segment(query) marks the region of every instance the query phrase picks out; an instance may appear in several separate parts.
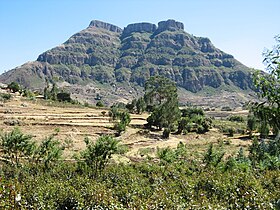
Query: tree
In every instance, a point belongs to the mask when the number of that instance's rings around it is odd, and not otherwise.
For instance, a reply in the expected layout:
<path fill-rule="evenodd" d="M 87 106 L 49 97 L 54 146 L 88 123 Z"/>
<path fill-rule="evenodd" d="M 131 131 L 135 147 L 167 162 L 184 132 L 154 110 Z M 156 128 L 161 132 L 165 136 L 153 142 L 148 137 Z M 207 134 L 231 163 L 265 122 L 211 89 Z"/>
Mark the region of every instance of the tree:
<path fill-rule="evenodd" d="M 121 132 L 125 131 L 126 127 L 127 126 L 128 126 L 131 120 L 130 115 L 129 113 L 123 110 L 118 109 L 116 106 L 113 106 L 109 112 L 110 120 L 110 121 L 114 122 L 114 128 L 117 132 L 118 137 L 121 133 Z"/>
<path fill-rule="evenodd" d="M 96 142 L 97 143 L 94 143 L 87 138 L 85 138 L 86 147 L 85 151 L 82 152 L 81 155 L 85 162 L 87 166 L 91 168 L 93 173 L 92 175 L 95 177 L 105 168 L 109 161 L 112 157 L 112 155 L 118 153 L 119 146 L 118 148 L 119 141 L 114 138 L 113 137 L 108 135 L 104 135 L 104 136 L 99 137 Z"/>
<path fill-rule="evenodd" d="M 98 101 L 96 104 L 97 107 L 104 107 L 104 105 L 102 101 Z"/>
<path fill-rule="evenodd" d="M 139 98 L 136 102 L 136 108 L 137 114 L 142 114 L 143 112 L 143 110 L 144 112 L 146 108 L 146 104 L 144 98 L 140 97 L 142 98 Z"/>
<path fill-rule="evenodd" d="M 54 139 L 54 135 L 50 135 L 50 136 L 44 139 L 41 143 L 36 149 L 34 154 L 36 163 L 42 162 L 46 170 L 47 169 L 48 169 L 51 163 L 56 161 L 60 159 L 62 155 L 63 149 L 64 149 L 61 145 L 59 141 Z"/>
<path fill-rule="evenodd" d="M 14 93 L 20 91 L 20 87 L 18 83 L 16 82 L 10 82 L 12 83 L 8 84 L 8 88 Z"/>
<path fill-rule="evenodd" d="M 277 43 L 272 50 L 267 50 L 264 54 L 265 57 L 264 62 L 266 64 L 266 68 L 269 73 L 270 74 L 266 74 L 258 72 L 254 75 L 254 82 L 256 87 L 259 91 L 259 97 L 265 102 L 259 103 L 255 103 L 252 107 L 255 116 L 263 123 L 269 124 L 273 129 L 277 135 L 277 138 L 280 138 L 280 132 L 279 134 L 280 126 L 280 68 L 280 35 L 275 38 Z"/>
<path fill-rule="evenodd" d="M 177 88 L 174 82 L 173 82 L 169 79 L 159 76 L 155 76 L 146 81 L 145 88 L 145 93 L 144 98 L 147 105 L 151 105 L 153 106 L 160 105 L 172 99 L 174 99 L 178 101 L 177 97 Z"/>
<path fill-rule="evenodd" d="M 125 108 L 126 106 L 126 110 L 127 108 L 130 113 L 134 113 L 134 112 L 136 105 L 137 100 L 135 99 L 133 99 L 131 103 L 126 104 Z"/>
<path fill-rule="evenodd" d="M 5 133 L 1 135 L 1 140 L 0 144 L 3 154 L 4 159 L 11 163 L 13 165 L 14 165 L 18 166 L 20 162 L 20 158 L 29 157 L 34 150 L 35 146 L 35 143 L 31 140 L 33 136 L 23 134 L 19 129 L 20 128 L 16 128 L 9 132 Z"/>
<path fill-rule="evenodd" d="M 157 76 L 158 77 L 152 77 L 146 82 L 145 89 L 145 93 L 144 97 L 146 104 L 152 107 L 152 111 L 151 115 L 147 118 L 148 123 L 148 127 L 155 126 L 161 130 L 162 128 L 166 128 L 165 135 L 167 137 L 169 136 L 169 132 L 173 129 L 174 124 L 177 122 L 181 115 L 178 104 L 177 88 L 174 82 L 166 78 Z"/>
<path fill-rule="evenodd" d="M 117 132 L 117 136 L 120 136 L 121 132 L 125 131 L 126 130 L 126 126 L 128 126 L 131 120 L 129 113 L 125 112 L 120 112 L 118 115 L 119 122 L 116 122 L 115 126 L 114 124 L 114 128 Z"/>
<path fill-rule="evenodd" d="M 58 94 L 57 92 L 55 99 L 52 100 L 56 100 L 57 99 L 58 101 L 62 101 L 65 102 L 63 101 L 70 102 L 71 102 L 71 98 L 70 93 L 63 92 L 59 92 Z"/>
<path fill-rule="evenodd" d="M 256 128 L 256 122 L 257 124 L 256 119 L 256 117 L 251 113 L 250 112 L 247 118 L 247 129 L 249 132 L 249 136 L 252 137 L 252 133 Z"/>

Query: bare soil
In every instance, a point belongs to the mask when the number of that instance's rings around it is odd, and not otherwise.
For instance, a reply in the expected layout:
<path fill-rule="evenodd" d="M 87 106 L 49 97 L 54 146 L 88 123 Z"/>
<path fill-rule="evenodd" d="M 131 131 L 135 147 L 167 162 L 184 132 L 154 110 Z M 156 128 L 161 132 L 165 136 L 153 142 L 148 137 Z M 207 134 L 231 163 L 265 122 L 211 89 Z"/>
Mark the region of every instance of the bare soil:
<path fill-rule="evenodd" d="M 95 140 L 100 136 L 104 134 L 114 134 L 113 125 L 108 115 L 108 109 L 92 108 L 64 105 L 54 106 L 51 104 L 47 104 L 40 99 L 32 100 L 28 100 L 20 96 L 14 95 L 12 100 L 1 104 L 0 109 L 0 129 L 3 132 L 11 131 L 16 125 L 26 134 L 32 135 L 34 140 L 39 142 L 50 135 L 55 134 L 55 138 L 59 140 L 63 143 L 67 142 L 69 147 L 65 152 L 66 158 L 71 158 L 73 154 L 79 152 L 85 148 L 84 137 L 88 137 Z M 195 156 L 200 155 L 206 150 L 210 143 L 223 146 L 227 156 L 236 154 L 240 147 L 247 148 L 250 143 L 250 140 L 241 140 L 240 136 L 228 137 L 221 133 L 216 129 L 212 129 L 205 134 L 190 133 L 186 135 L 181 135 L 171 134 L 169 139 L 162 139 L 162 131 L 150 131 L 143 128 L 149 114 L 145 113 L 141 115 L 131 114 L 131 122 L 126 131 L 119 138 L 122 143 L 128 146 L 129 150 L 124 156 L 118 158 L 119 160 L 124 161 L 134 160 L 143 158 L 147 155 L 154 156 L 158 148 L 170 147 L 175 148 L 180 141 L 186 144 L 190 154 Z"/>

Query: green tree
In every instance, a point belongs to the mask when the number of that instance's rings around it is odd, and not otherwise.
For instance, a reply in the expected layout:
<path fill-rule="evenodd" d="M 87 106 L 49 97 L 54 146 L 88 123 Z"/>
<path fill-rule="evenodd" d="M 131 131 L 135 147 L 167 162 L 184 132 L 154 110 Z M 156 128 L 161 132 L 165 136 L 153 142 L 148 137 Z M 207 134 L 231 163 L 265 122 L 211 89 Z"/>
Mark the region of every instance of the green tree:
<path fill-rule="evenodd" d="M 129 113 L 122 111 L 124 112 L 120 112 L 118 115 L 118 117 L 119 121 L 115 123 L 114 128 L 117 132 L 118 137 L 121 133 L 122 132 L 126 130 L 126 126 L 128 126 L 131 120 L 130 115 Z"/>
<path fill-rule="evenodd" d="M 144 98 L 140 97 L 142 98 L 139 98 L 136 102 L 136 108 L 137 114 L 141 114 L 145 111 L 146 107 L 146 104 Z"/>
<path fill-rule="evenodd" d="M 145 93 L 144 97 L 146 104 L 151 106 L 153 111 L 147 120 L 148 122 L 148 127 L 155 126 L 161 130 L 162 128 L 166 128 L 166 135 L 168 130 L 172 130 L 176 122 L 177 122 L 181 115 L 178 104 L 178 100 L 177 89 L 175 83 L 168 79 L 163 77 L 152 77 L 146 82 L 145 89 Z"/>
<path fill-rule="evenodd" d="M 255 118 L 254 114 L 250 113 L 248 116 L 247 121 L 247 129 L 249 132 L 249 136 L 252 137 L 252 133 L 256 128 L 257 124 L 256 117 Z"/>
<path fill-rule="evenodd" d="M 36 164 L 37 163 L 43 163 L 45 169 L 49 169 L 51 163 L 55 162 L 61 158 L 62 157 L 63 149 L 64 149 L 61 145 L 59 141 L 54 139 L 54 135 L 50 135 L 49 137 L 45 138 L 37 148 L 36 148 L 34 156 Z"/>
<path fill-rule="evenodd" d="M 52 88 L 50 92 L 50 99 L 53 100 L 57 100 L 57 95 L 59 90 L 58 89 L 57 85 L 54 83 L 53 82 Z"/>
<path fill-rule="evenodd" d="M 264 62 L 266 64 L 266 68 L 269 73 L 270 74 L 266 74 L 258 72 L 254 75 L 254 82 L 256 87 L 259 91 L 259 97 L 265 102 L 254 104 L 252 108 L 255 116 L 263 123 L 269 124 L 277 135 L 277 138 L 280 138 L 280 132 L 279 134 L 280 126 L 280 68 L 280 35 L 275 38 L 277 43 L 272 50 L 267 50 L 264 54 L 265 57 Z"/>
<path fill-rule="evenodd" d="M 133 99 L 131 103 L 126 104 L 126 110 L 127 108 L 130 113 L 134 113 L 135 111 L 136 104 L 137 100 L 135 99 Z"/>
<path fill-rule="evenodd" d="M 31 140 L 33 136 L 23 134 L 19 129 L 20 128 L 16 128 L 11 131 L 12 132 L 7 132 L 1 135 L 1 140 L 0 145 L 2 150 L 3 156 L 4 159 L 12 164 L 18 166 L 20 162 L 21 158 L 30 157 L 30 156 L 34 150 L 35 146 L 35 143 Z"/>
<path fill-rule="evenodd" d="M 117 132 L 116 136 L 117 135 L 118 137 L 121 133 L 121 132 L 125 131 L 126 127 L 127 126 L 128 126 L 131 120 L 130 115 L 129 113 L 124 110 L 122 110 L 118 108 L 115 106 L 114 106 L 109 110 L 110 121 L 114 122 L 114 128 Z"/>
<path fill-rule="evenodd" d="M 95 177 L 101 173 L 104 169 L 112 157 L 112 155 L 118 153 L 119 149 L 118 145 L 119 141 L 114 138 L 113 137 L 108 135 L 104 135 L 104 136 L 99 137 L 95 143 L 94 143 L 87 138 L 85 138 L 86 148 L 81 154 L 82 159 L 84 159 L 84 161 L 88 167 L 92 169 L 92 175 Z"/>
<path fill-rule="evenodd" d="M 69 102 L 73 101 L 71 99 L 70 93 L 62 92 L 57 93 L 56 95 L 54 94 L 56 96 L 53 96 L 53 100 L 63 101 L 64 103 L 64 101 Z"/>
<path fill-rule="evenodd" d="M 104 103 L 102 101 L 98 101 L 96 104 L 97 107 L 104 107 Z"/>
<path fill-rule="evenodd" d="M 10 82 L 12 83 L 8 84 L 8 87 L 13 93 L 18 92 L 20 91 L 20 87 L 18 83 L 16 82 Z"/>
<path fill-rule="evenodd" d="M 177 89 L 176 84 L 169 79 L 159 76 L 155 76 L 146 81 L 145 88 L 145 93 L 144 98 L 147 104 L 150 105 L 154 106 L 163 104 L 168 101 L 172 100 L 172 99 L 177 101 L 178 103 L 177 94 Z"/>

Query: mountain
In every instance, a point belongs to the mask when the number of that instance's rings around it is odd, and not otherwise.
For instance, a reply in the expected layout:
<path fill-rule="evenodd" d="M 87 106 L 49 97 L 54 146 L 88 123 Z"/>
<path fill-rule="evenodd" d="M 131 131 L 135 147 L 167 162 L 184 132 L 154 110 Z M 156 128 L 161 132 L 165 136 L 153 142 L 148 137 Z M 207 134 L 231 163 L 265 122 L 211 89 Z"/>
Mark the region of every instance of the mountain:
<path fill-rule="evenodd" d="M 253 93 L 252 70 L 236 60 L 233 56 L 222 51 L 214 46 L 208 38 L 194 36 L 184 31 L 184 24 L 173 20 L 161 21 L 157 25 L 150 23 L 138 23 L 130 24 L 123 29 L 117 26 L 94 19 L 87 28 L 73 35 L 63 44 L 41 54 L 36 61 L 26 63 L 1 75 L 0 82 L 7 83 L 15 81 L 29 88 L 42 90 L 47 85 L 46 81 L 55 82 L 61 87 L 71 92 L 73 96 L 80 100 L 89 101 L 102 99 L 107 103 L 118 101 L 128 101 L 143 94 L 143 87 L 149 76 L 160 75 L 167 77 L 176 82 L 180 93 L 180 101 L 185 102 L 191 101 L 195 103 L 203 100 L 210 101 L 218 97 L 224 97 L 226 104 L 232 105 L 232 101 L 238 105 L 244 102 L 247 93 Z"/>

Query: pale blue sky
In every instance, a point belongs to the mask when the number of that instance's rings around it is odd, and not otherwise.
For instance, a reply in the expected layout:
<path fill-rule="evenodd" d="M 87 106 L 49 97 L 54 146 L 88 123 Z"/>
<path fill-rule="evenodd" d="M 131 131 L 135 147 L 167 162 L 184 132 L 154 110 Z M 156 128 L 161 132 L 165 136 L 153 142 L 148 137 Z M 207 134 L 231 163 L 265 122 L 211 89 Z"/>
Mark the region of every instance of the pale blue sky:
<path fill-rule="evenodd" d="M 146 22 L 157 23 L 162 20 L 173 19 L 183 22 L 185 26 L 186 31 L 197 36 L 209 37 L 215 46 L 226 52 L 231 54 L 245 65 L 256 68 L 264 69 L 262 62 L 262 53 L 265 48 L 270 48 L 275 44 L 274 40 L 274 36 L 280 33 L 280 0 L 98 0 L 0 0 L 0 73 L 20 65 L 28 61 L 36 60 L 39 54 L 64 42 L 73 34 L 87 27 L 91 20 L 96 19 L 114 24 L 123 28 L 128 24 L 138 22 Z"/>

